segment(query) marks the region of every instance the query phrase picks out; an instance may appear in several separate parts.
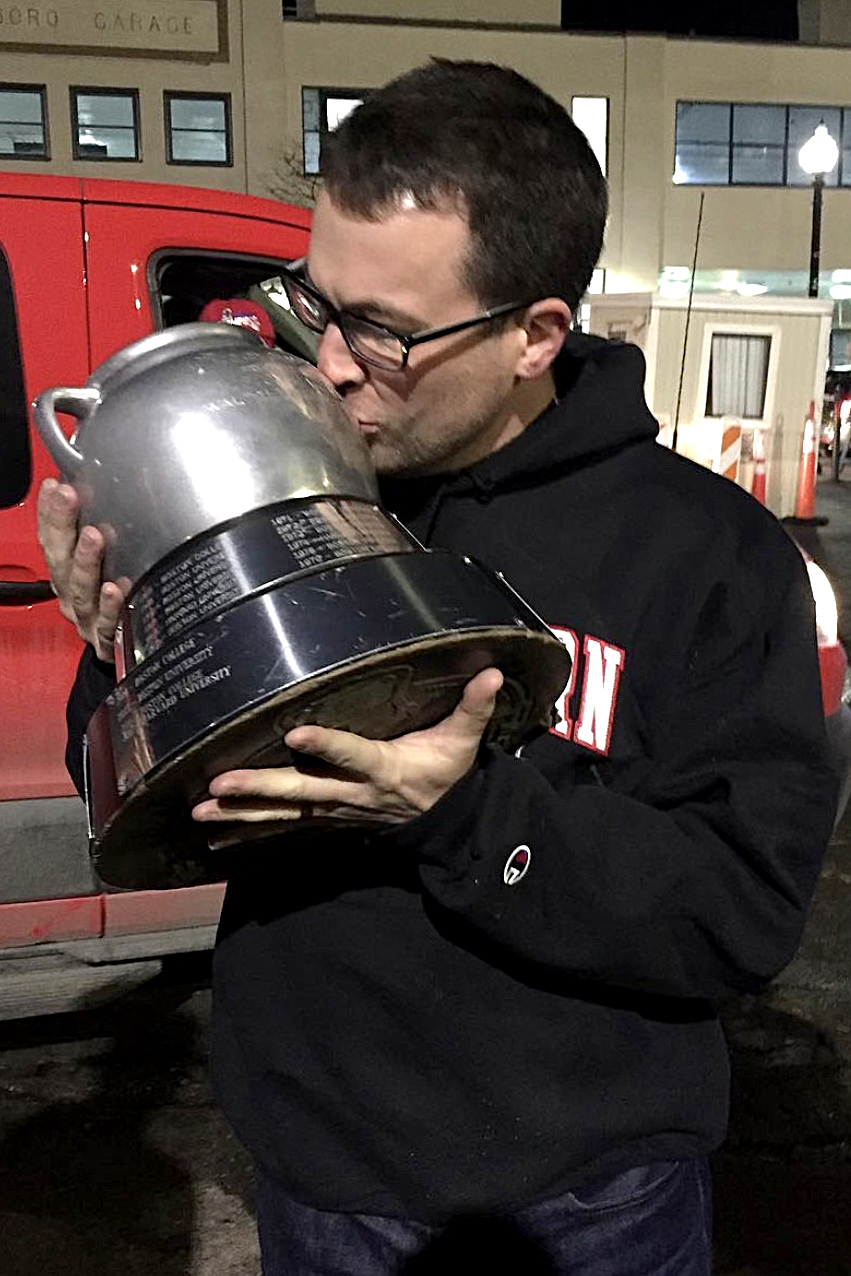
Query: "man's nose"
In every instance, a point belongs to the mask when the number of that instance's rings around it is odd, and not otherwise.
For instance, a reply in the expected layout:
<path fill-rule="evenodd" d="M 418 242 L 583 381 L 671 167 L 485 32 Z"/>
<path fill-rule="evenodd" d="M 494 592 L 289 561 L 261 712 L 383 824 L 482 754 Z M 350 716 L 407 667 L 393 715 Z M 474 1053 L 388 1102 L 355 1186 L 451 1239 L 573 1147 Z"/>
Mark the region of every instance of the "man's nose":
<path fill-rule="evenodd" d="M 337 324 L 330 321 L 319 341 L 317 359 L 317 367 L 339 391 L 345 386 L 361 384 L 365 379 L 364 368 L 352 354 Z"/>

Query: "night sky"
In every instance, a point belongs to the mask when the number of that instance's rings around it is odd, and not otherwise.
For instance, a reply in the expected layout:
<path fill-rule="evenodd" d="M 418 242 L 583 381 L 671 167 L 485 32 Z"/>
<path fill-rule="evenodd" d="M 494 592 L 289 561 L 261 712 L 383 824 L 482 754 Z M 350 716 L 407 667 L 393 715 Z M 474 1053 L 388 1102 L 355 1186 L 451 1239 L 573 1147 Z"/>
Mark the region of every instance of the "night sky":
<path fill-rule="evenodd" d="M 667 0 L 599 0 L 592 6 L 582 0 L 562 0 L 562 27 L 567 30 L 653 32 L 709 37 L 748 38 L 767 40 L 798 40 L 797 0 L 680 0 L 680 4 Z"/>

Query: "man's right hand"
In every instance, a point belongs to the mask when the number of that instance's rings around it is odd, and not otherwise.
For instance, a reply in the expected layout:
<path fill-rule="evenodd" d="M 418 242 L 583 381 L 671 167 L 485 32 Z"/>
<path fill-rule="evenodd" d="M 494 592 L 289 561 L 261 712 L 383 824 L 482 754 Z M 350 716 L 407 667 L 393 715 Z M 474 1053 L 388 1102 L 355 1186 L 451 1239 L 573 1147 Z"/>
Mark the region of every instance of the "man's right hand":
<path fill-rule="evenodd" d="M 86 526 L 78 530 L 79 500 L 73 487 L 48 477 L 41 485 L 38 500 L 38 538 L 49 570 L 51 585 L 58 599 L 61 613 L 74 624 L 80 636 L 92 645 L 99 659 L 114 662 L 113 640 L 118 619 L 129 583 L 101 582 L 104 542 L 103 534 L 96 527 Z"/>

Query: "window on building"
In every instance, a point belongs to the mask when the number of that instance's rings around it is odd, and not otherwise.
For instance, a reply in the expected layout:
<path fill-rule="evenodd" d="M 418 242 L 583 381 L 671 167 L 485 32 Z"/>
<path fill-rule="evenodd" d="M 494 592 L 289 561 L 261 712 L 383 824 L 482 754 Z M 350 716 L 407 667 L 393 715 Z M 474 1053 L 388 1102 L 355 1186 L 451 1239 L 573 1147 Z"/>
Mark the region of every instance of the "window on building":
<path fill-rule="evenodd" d="M 574 122 L 584 133 L 600 165 L 603 175 L 607 176 L 608 124 L 608 99 L 604 97 L 591 97 L 573 96 L 571 107 L 571 115 Z"/>
<path fill-rule="evenodd" d="M 167 162 L 171 164 L 193 164 L 230 166 L 232 162 L 230 102 L 230 95 L 206 95 L 191 93 L 165 92 L 164 97 L 164 110 Z"/>
<path fill-rule="evenodd" d="M 851 108 L 754 103 L 687 102 L 679 101 L 676 110 L 675 159 L 673 181 L 678 184 L 723 184 L 808 186 L 812 179 L 799 167 L 798 152 L 820 123 L 824 123 L 840 148 L 840 163 L 826 179 L 828 185 L 851 185 Z"/>
<path fill-rule="evenodd" d="M 831 370 L 851 370 L 851 329 L 844 327 L 836 327 L 830 333 L 830 353 L 829 366 Z"/>
<path fill-rule="evenodd" d="M 17 322 L 10 270 L 4 254 L 0 249 L 0 348 L 4 352 L 0 364 L 0 508 L 8 508 L 18 504 L 26 496 L 31 480 L 31 466 L 26 395 Z"/>
<path fill-rule="evenodd" d="M 840 184 L 851 187 L 851 108 L 843 108 L 841 115 L 841 129 L 839 135 L 834 135 L 840 146 L 839 173 Z"/>
<path fill-rule="evenodd" d="M 319 173 L 322 138 L 336 128 L 339 124 L 365 97 L 366 90 L 347 90 L 307 87 L 302 89 L 303 129 L 303 158 L 305 175 L 315 175 Z"/>
<path fill-rule="evenodd" d="M 0 84 L 0 156 L 21 159 L 49 159 L 47 142 L 45 86 Z"/>
<path fill-rule="evenodd" d="M 674 182 L 679 183 L 724 184 L 729 183 L 731 112 L 731 104 L 698 102 L 678 102 L 676 117 L 676 140 Z"/>
<path fill-rule="evenodd" d="M 736 104 L 732 111 L 732 160 L 731 181 L 736 184 L 783 184 L 786 146 L 786 110 L 785 106 Z"/>
<path fill-rule="evenodd" d="M 71 88 L 73 127 L 74 131 L 73 152 L 75 159 L 91 159 L 107 161 L 124 160 L 140 160 L 138 91 L 133 89 Z"/>
<path fill-rule="evenodd" d="M 739 333 L 713 333 L 711 344 L 705 415 L 709 417 L 733 416 L 741 420 L 762 419 L 764 415 L 771 341 L 771 336 Z"/>

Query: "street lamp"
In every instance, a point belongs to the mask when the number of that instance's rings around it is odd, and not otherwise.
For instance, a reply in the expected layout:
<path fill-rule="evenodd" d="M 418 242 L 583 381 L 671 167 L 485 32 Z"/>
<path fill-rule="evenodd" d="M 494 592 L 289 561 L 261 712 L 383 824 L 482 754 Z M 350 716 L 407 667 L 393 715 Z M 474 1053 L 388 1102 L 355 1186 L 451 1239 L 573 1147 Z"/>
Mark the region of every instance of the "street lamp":
<path fill-rule="evenodd" d="M 825 177 L 835 168 L 838 158 L 838 146 L 822 121 L 816 128 L 813 135 L 799 150 L 799 164 L 813 179 L 812 235 L 811 240 L 809 286 L 808 296 L 818 297 L 820 254 L 822 202 Z"/>

